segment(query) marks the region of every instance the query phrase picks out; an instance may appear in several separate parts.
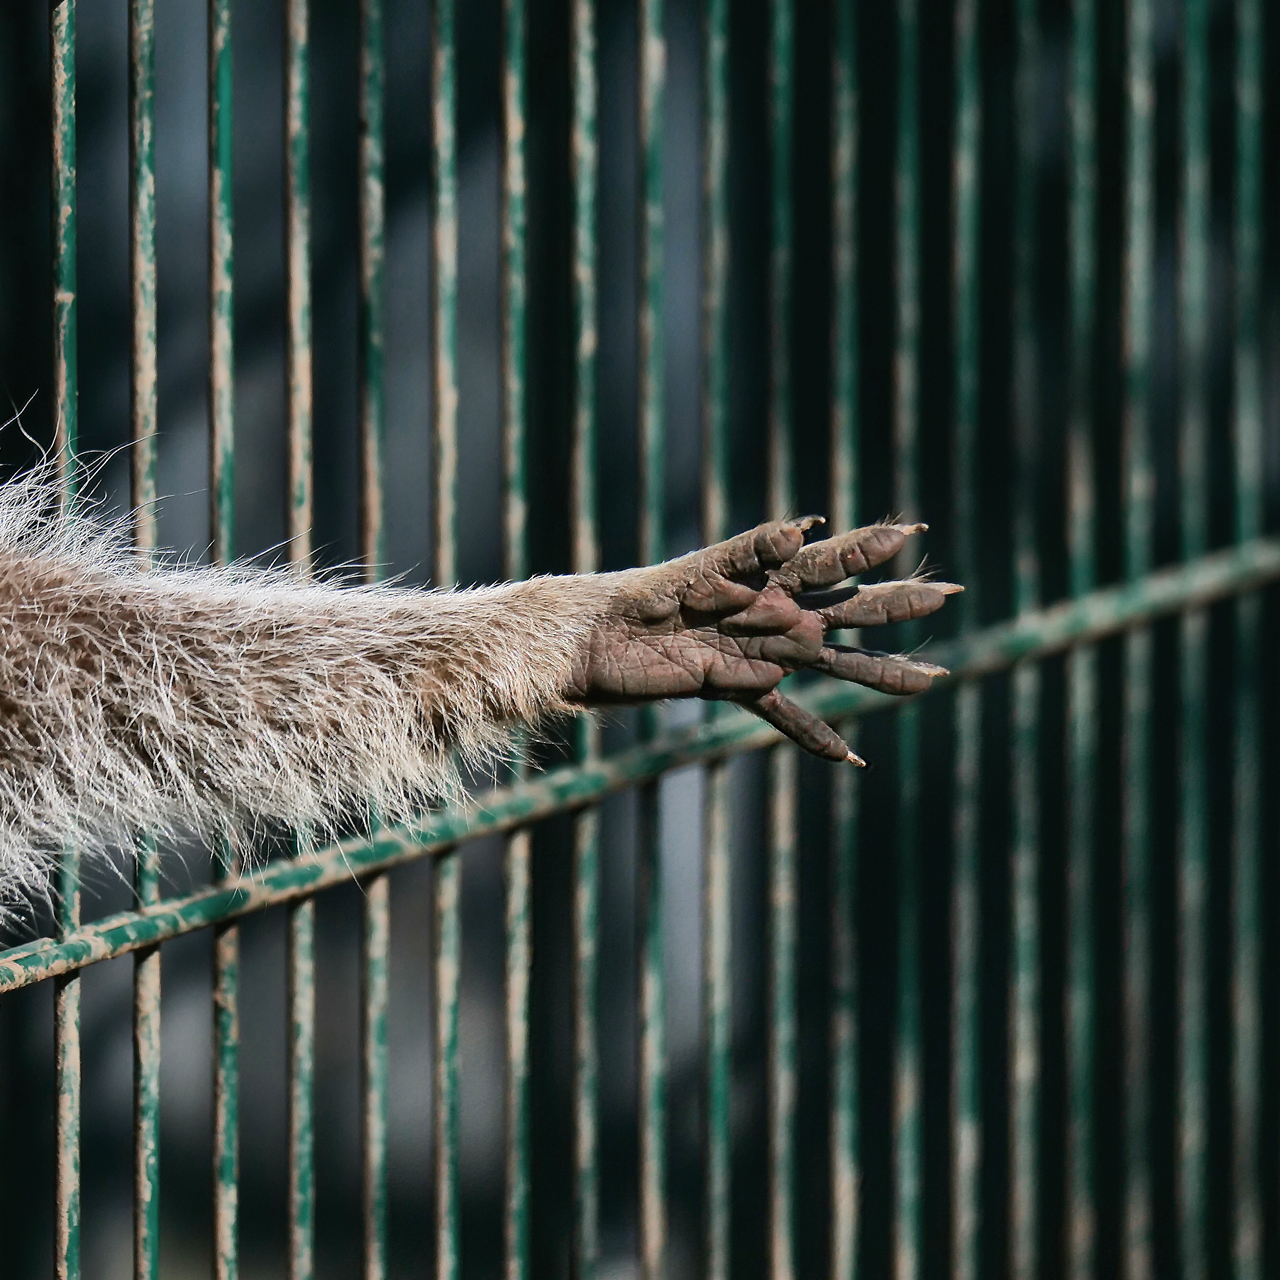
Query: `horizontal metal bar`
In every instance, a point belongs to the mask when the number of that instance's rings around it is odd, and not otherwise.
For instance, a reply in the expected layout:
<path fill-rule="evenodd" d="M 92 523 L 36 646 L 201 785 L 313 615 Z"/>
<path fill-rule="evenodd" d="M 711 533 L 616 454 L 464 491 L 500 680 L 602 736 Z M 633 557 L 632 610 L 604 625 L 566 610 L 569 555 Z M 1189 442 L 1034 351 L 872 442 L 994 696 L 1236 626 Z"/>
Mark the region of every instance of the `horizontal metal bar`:
<path fill-rule="evenodd" d="M 256 872 L 147 909 L 107 917 L 57 940 L 44 938 L 0 953 L 0 992 L 11 990 L 223 921 L 313 894 L 332 885 L 475 838 L 524 826 L 557 813 L 595 803 L 607 795 L 678 768 L 760 748 L 780 741 L 777 732 L 743 712 L 721 716 L 609 757 L 553 770 L 536 779 L 478 797 L 469 808 L 438 811 L 412 827 L 382 829 L 375 836 L 338 842 L 308 857 L 275 862 Z M 1163 617 L 1242 594 L 1280 579 L 1280 537 L 1267 537 L 1080 597 L 936 646 L 928 656 L 951 670 L 947 684 L 979 677 L 1115 635 Z M 836 720 L 904 704 L 901 700 L 854 685 L 821 679 L 797 693 L 796 700 L 825 719 Z"/>

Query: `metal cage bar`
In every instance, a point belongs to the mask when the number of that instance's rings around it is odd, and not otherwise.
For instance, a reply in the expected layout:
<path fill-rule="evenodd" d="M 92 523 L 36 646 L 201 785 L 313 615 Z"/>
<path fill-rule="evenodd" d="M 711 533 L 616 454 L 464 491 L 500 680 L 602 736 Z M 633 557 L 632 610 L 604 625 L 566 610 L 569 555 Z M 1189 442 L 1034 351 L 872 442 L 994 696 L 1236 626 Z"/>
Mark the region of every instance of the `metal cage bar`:
<path fill-rule="evenodd" d="M 1178 1197 L 1181 1267 L 1184 1280 L 1203 1280 L 1207 1267 L 1208 1121 L 1209 1062 L 1207 988 L 1208 936 L 1208 806 L 1207 747 L 1208 619 L 1204 611 L 1186 612 L 1180 620 L 1181 777 L 1179 858 Z M 1180 263 L 1181 422 L 1179 435 L 1182 555 L 1189 561 L 1203 554 L 1208 544 L 1208 459 L 1209 121 L 1208 7 L 1204 0 L 1186 0 L 1183 7 L 1182 164 Z"/>
<path fill-rule="evenodd" d="M 62 0 L 50 6 L 51 106 L 51 240 L 52 345 L 54 380 L 54 456 L 65 503 L 74 499 L 76 485 L 75 460 L 78 438 L 76 218 L 76 0 Z M 56 1090 L 55 1137 L 55 1274 L 59 1280 L 79 1280 L 81 1273 L 81 983 L 78 971 L 60 977 L 54 988 L 54 1061 Z M 77 849 L 62 850 L 58 863 L 56 929 L 62 938 L 80 928 L 80 863 Z"/>
<path fill-rule="evenodd" d="M 1237 1280 L 1255 1280 L 1263 1274 L 1263 1208 L 1260 1142 L 1263 1088 L 1262 1029 L 1262 843 L 1260 750 L 1262 742 L 1262 600 L 1250 595 L 1235 602 L 1236 666 L 1233 818 L 1231 861 L 1232 889 L 1232 1114 L 1234 1219 L 1231 1246 Z M 1259 535 L 1264 525 L 1263 459 L 1264 453 L 1261 318 L 1263 171 L 1263 6 L 1256 0 L 1237 0 L 1236 13 L 1235 124 L 1236 128 L 1235 255 L 1235 395 L 1233 418 L 1235 477 L 1235 537 L 1242 543 Z"/>
<path fill-rule="evenodd" d="M 1010 1199 L 1009 1255 L 1012 1280 L 1032 1280 L 1039 1272 L 1040 1237 L 1039 1188 L 1041 1106 L 1040 1015 L 1041 1002 L 1039 754 L 1041 678 L 1039 665 L 1024 662 L 1013 671 L 1011 701 L 1011 784 L 1009 1056 Z M 1039 409 L 1037 249 L 1037 137 L 1040 115 L 1039 25 L 1036 0 L 1019 0 L 1015 12 L 1015 110 L 1018 121 L 1013 189 L 1013 288 L 1012 417 L 1013 609 L 1016 615 L 1034 611 L 1040 600 L 1040 566 L 1037 546 Z"/>
<path fill-rule="evenodd" d="M 858 1065 L 859 1020 L 857 930 L 858 806 L 860 789 L 855 769 L 840 769 L 832 781 L 832 884 L 830 1177 L 831 1181 L 830 1273 L 833 1280 L 855 1280 L 858 1273 L 861 1165 L 860 1084 Z M 836 530 L 856 527 L 861 473 L 857 291 L 857 211 L 859 88 L 857 57 L 857 15 L 854 0 L 841 0 L 833 6 L 832 105 L 832 251 L 833 288 L 830 516 Z M 852 723 L 842 730 L 852 749 L 855 745 Z"/>
<path fill-rule="evenodd" d="M 918 706 L 907 706 L 897 719 L 898 984 L 893 1079 L 893 1148 L 895 1180 L 893 1266 L 896 1280 L 917 1280 L 924 1252 L 923 1160 L 924 1152 L 920 946 L 919 835 L 918 827 L 920 726 Z M 920 301 L 919 15 L 918 0 L 898 0 L 898 94 L 894 173 L 894 250 L 896 323 L 894 367 L 893 437 L 894 503 L 904 520 L 914 520 L 919 512 L 919 474 L 918 470 Z"/>
<path fill-rule="evenodd" d="M 729 0 L 706 0 L 703 12 L 703 260 L 701 410 L 702 423 L 701 506 L 702 540 L 710 544 L 728 535 L 730 486 L 728 393 L 730 349 L 729 276 Z M 729 801 L 730 764 L 717 760 L 705 770 L 703 803 L 702 1004 L 704 1047 L 703 1076 L 703 1270 L 708 1280 L 727 1280 L 729 1269 L 731 1156 L 730 1094 L 732 1075 L 731 900 Z M 707 725 L 715 725 L 717 708 L 707 707 Z"/>
<path fill-rule="evenodd" d="M 504 0 L 503 73 L 502 281 L 503 301 L 502 387 L 504 572 L 509 580 L 520 580 L 528 575 L 527 219 L 526 66 L 527 19 L 525 0 Z M 530 1195 L 531 1161 L 529 1081 L 530 1069 L 529 1017 L 532 968 L 531 833 L 526 827 L 508 836 L 504 858 L 505 902 L 505 959 L 506 1145 L 504 1210 L 505 1280 L 526 1280 L 530 1273 Z M 524 777 L 523 759 L 516 758 L 516 779 Z"/>
<path fill-rule="evenodd" d="M 769 990 L 767 1050 L 768 1069 L 769 1255 L 772 1280 L 791 1280 L 795 1272 L 795 1163 L 798 1074 L 797 1047 L 798 820 L 798 749 L 789 743 L 773 747 L 768 754 L 768 813 L 767 817 Z M 769 33 L 770 224 L 770 359 L 767 498 L 769 518 L 780 520 L 792 512 L 796 501 L 791 370 L 793 235 L 792 161 L 794 122 L 795 15 L 792 0 L 771 0 Z"/>
<path fill-rule="evenodd" d="M 1097 1198 L 1094 1128 L 1098 1004 L 1094 899 L 1095 826 L 1094 805 L 1098 735 L 1098 663 L 1096 649 L 1082 646 L 1067 657 L 1067 829 L 1066 1010 L 1066 1272 L 1070 1280 L 1091 1280 L 1096 1270 Z M 1093 0 L 1075 0 L 1072 11 L 1069 101 L 1070 163 L 1068 204 L 1069 368 L 1066 480 L 1068 578 L 1071 597 L 1081 600 L 1094 588 L 1096 576 L 1096 504 L 1093 435 L 1093 347 L 1097 322 L 1097 113 L 1096 18 Z"/>
<path fill-rule="evenodd" d="M 663 272 L 664 268 L 664 126 L 666 59 L 663 0 L 638 0 L 638 97 L 639 207 L 638 402 L 640 485 L 641 495 L 638 536 L 640 563 L 653 564 L 665 559 L 665 340 Z M 639 1215 L 641 1280 L 660 1280 L 666 1273 L 667 1217 L 667 1097 L 665 932 L 664 928 L 660 781 L 638 789 L 637 863 L 639 1056 Z M 647 738 L 659 724 L 659 715 L 646 709 L 642 714 L 641 731 Z"/>
<path fill-rule="evenodd" d="M 956 1280 L 977 1280 L 980 1264 L 980 1179 L 982 1159 L 981 1036 L 981 879 L 980 808 L 981 688 L 977 683 L 964 685 L 957 693 L 954 716 L 955 790 L 952 837 L 951 1147 L 951 1264 Z M 972 632 L 977 624 L 979 515 L 976 497 L 978 473 L 980 299 L 979 268 L 980 240 L 981 93 L 977 0 L 957 0 L 955 19 L 955 131 L 952 171 L 954 211 L 953 270 L 955 423 L 955 471 L 954 494 L 956 571 L 967 590 L 958 601 L 961 631 Z"/>
<path fill-rule="evenodd" d="M 1124 1070 L 1126 1180 L 1123 1253 L 1128 1277 L 1144 1280 L 1152 1271 L 1152 1180 L 1150 1160 L 1151 912 L 1151 837 L 1150 833 L 1152 634 L 1144 628 L 1125 636 L 1122 746 L 1123 756 L 1123 917 L 1125 1031 Z M 1122 346 L 1123 377 L 1122 456 L 1125 513 L 1123 557 L 1125 576 L 1132 581 L 1149 571 L 1152 561 L 1154 479 L 1150 435 L 1150 332 L 1153 303 L 1154 117 L 1153 6 L 1149 0 L 1129 0 L 1125 109 L 1126 142 Z"/>
<path fill-rule="evenodd" d="M 597 312 L 598 97 L 594 0 L 571 0 L 570 41 L 572 112 L 570 147 L 572 199 L 572 294 L 573 406 L 570 484 L 572 567 L 575 573 L 595 572 L 599 567 L 597 500 L 597 426 L 596 362 L 598 341 Z M 573 821 L 573 997 L 574 1273 L 581 1280 L 594 1280 L 599 1263 L 599 1054 L 598 1049 L 599 813 L 587 807 Z M 578 727 L 578 758 L 587 764 L 599 755 L 599 725 L 582 720 Z"/>
<path fill-rule="evenodd" d="M 457 496 L 458 453 L 457 312 L 458 267 L 455 32 L 454 0 L 435 0 L 432 57 L 432 129 L 434 181 L 432 220 L 433 417 L 431 434 L 434 471 L 435 548 L 433 574 L 437 586 L 453 586 L 457 576 L 458 511 Z M 461 860 L 449 853 L 437 862 L 434 890 L 435 1070 L 436 1280 L 456 1280 L 460 1270 L 459 1097 L 458 1038 L 460 1004 L 461 924 Z"/>

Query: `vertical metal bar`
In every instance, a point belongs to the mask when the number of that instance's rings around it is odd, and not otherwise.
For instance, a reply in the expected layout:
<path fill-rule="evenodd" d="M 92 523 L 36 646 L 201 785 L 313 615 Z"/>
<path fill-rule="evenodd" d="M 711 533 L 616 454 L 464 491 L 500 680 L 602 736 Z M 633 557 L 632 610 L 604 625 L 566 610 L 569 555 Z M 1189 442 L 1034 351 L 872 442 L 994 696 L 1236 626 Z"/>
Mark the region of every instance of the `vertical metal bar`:
<path fill-rule="evenodd" d="M 387 1101 L 388 1079 L 387 1026 L 390 912 L 388 876 L 383 872 L 364 881 L 361 962 L 362 985 L 361 1028 L 363 1269 L 364 1280 L 380 1280 L 387 1275 L 386 1236 L 387 1206 Z"/>
<path fill-rule="evenodd" d="M 366 581 L 377 581 L 384 569 L 383 446 L 385 424 L 383 391 L 385 190 L 384 183 L 384 61 L 382 0 L 361 0 L 359 11 L 359 117 L 358 158 L 359 286 L 357 339 L 360 473 L 360 551 Z M 387 1270 L 386 1239 L 387 1206 L 387 1025 L 389 937 L 389 883 L 385 872 L 364 880 L 361 964 L 362 1160 L 363 1280 L 384 1280 Z"/>
<path fill-rule="evenodd" d="M 769 1215 L 770 1273 L 774 1280 L 792 1280 L 795 1263 L 794 1215 L 795 1127 L 797 1080 L 796 969 L 798 891 L 797 749 L 786 743 L 767 752 L 769 778 L 767 843 L 769 864 L 769 1023 L 768 1027 Z M 771 0 L 769 64 L 771 181 L 770 374 L 768 497 L 770 519 L 788 516 L 795 501 L 790 352 L 792 296 L 793 216 L 791 178 L 794 117 L 794 12 L 792 0 Z"/>
<path fill-rule="evenodd" d="M 1010 1272 L 1013 1280 L 1032 1280 L 1038 1273 L 1039 1246 L 1040 1020 L 1039 847 L 1038 777 L 1040 669 L 1033 662 L 1015 667 L 1012 680 L 1011 769 L 1012 814 L 1011 851 L 1010 1098 Z M 1035 609 L 1039 600 L 1039 562 L 1036 533 L 1039 416 L 1036 338 L 1036 172 L 1039 42 L 1036 0 L 1019 0 L 1016 10 L 1017 78 L 1016 82 L 1017 150 L 1014 196 L 1014 294 L 1012 418 L 1013 474 L 1013 606 L 1019 614 Z"/>
<path fill-rule="evenodd" d="M 503 113 L 504 141 L 502 206 L 504 541 L 504 571 L 509 580 L 528 576 L 527 497 L 527 375 L 526 46 L 526 0 L 504 0 Z M 529 1032 L 532 926 L 531 895 L 531 834 L 525 829 L 509 835 L 505 852 L 506 1024 L 506 1176 L 504 1220 L 506 1280 L 526 1280 L 530 1273 L 530 1235 Z"/>
<path fill-rule="evenodd" d="M 1124 923 L 1125 1081 L 1126 1174 L 1124 1252 L 1128 1280 L 1144 1280 L 1152 1274 L 1149 1053 L 1150 1049 L 1150 730 L 1152 639 L 1149 629 L 1125 636 L 1122 767 Z M 1126 76 L 1126 178 L 1122 289 L 1124 570 L 1131 581 L 1149 570 L 1152 559 L 1154 479 L 1149 436 L 1150 338 L 1153 310 L 1154 133 L 1153 0 L 1128 0 L 1128 42 Z"/>
<path fill-rule="evenodd" d="M 919 711 L 911 705 L 897 715 L 899 788 L 897 833 L 899 888 L 899 966 L 894 1081 L 893 1145 L 896 1189 L 894 1235 L 894 1274 L 898 1280 L 914 1280 L 919 1275 L 923 1249 L 923 1122 L 920 969 L 920 902 L 918 828 Z M 895 241 L 896 339 L 893 433 L 895 504 L 903 519 L 914 519 L 918 511 L 918 412 L 920 300 L 918 58 L 918 0 L 898 0 L 898 104 L 895 170 Z"/>
<path fill-rule="evenodd" d="M 1232 1009 L 1233 1013 L 1232 1093 L 1233 1099 L 1233 1258 L 1237 1280 L 1261 1280 L 1263 1255 L 1263 1217 L 1258 1136 L 1261 1129 L 1262 1069 L 1262 1010 L 1261 717 L 1262 616 L 1259 596 L 1244 596 L 1236 604 L 1236 664 L 1232 875 L 1233 885 Z M 1240 0 L 1237 5 L 1236 82 L 1235 375 L 1234 434 L 1236 477 L 1236 536 L 1241 542 L 1262 534 L 1264 455 L 1260 332 L 1262 260 L 1262 198 L 1263 12 L 1260 0 Z"/>
<path fill-rule="evenodd" d="M 154 118 L 154 0 L 131 0 L 129 11 L 130 233 L 131 333 L 131 500 L 134 511 L 134 547 L 143 563 L 151 561 L 156 544 L 157 319 Z M 151 947 L 135 953 L 133 982 L 135 1190 L 134 1219 L 134 1269 L 137 1280 L 151 1280 L 159 1274 L 159 1078 L 161 1047 L 161 948 Z M 159 898 L 159 860 L 157 842 L 144 836 L 138 843 L 135 876 L 135 903 L 141 909 Z"/>
<path fill-rule="evenodd" d="M 452 586 L 457 577 L 457 470 L 458 466 L 457 297 L 458 257 L 454 0 L 435 0 L 432 63 L 432 104 L 434 171 L 432 243 L 434 414 L 432 428 L 435 510 L 434 578 L 438 586 Z M 435 965 L 436 989 L 435 1054 L 436 1273 L 439 1280 L 453 1280 L 458 1275 L 460 1230 L 458 1029 L 459 1023 L 461 862 L 454 853 L 445 853 L 436 860 L 435 907 Z"/>
<path fill-rule="evenodd" d="M 285 237 L 287 316 L 286 345 L 288 435 L 286 493 L 286 515 L 289 562 L 304 571 L 310 563 L 311 550 L 313 474 L 312 461 L 312 410 L 313 406 L 311 264 L 310 109 L 309 0 L 285 0 Z"/>
<path fill-rule="evenodd" d="M 702 533 L 705 544 L 723 539 L 728 533 L 730 488 L 728 400 L 729 342 L 729 0 L 706 0 L 704 15 L 703 261 L 702 374 Z M 732 1140 L 729 1111 L 732 1070 L 731 893 L 729 822 L 729 765 L 720 760 L 706 770 L 703 843 L 703 1014 L 705 1039 L 703 1136 L 704 1148 L 704 1273 L 708 1280 L 727 1280 L 729 1271 L 730 1195 Z"/>
<path fill-rule="evenodd" d="M 639 556 L 643 564 L 660 562 L 664 554 L 665 391 L 663 257 L 664 216 L 663 123 L 666 70 L 663 0 L 638 0 L 639 87 L 640 271 L 638 334 L 640 464 L 641 484 Z M 637 881 L 639 953 L 639 1216 L 641 1280 L 660 1280 L 665 1274 L 667 1227 L 666 1198 L 666 1077 L 664 929 L 660 826 L 660 784 L 655 781 L 639 789 L 640 822 L 637 833 Z M 650 733 L 658 719 L 651 708 L 643 717 L 642 732 Z"/>
<path fill-rule="evenodd" d="M 1180 621 L 1181 765 L 1178 889 L 1179 990 L 1178 995 L 1178 1212 L 1181 1273 L 1186 1280 L 1201 1280 L 1206 1275 L 1208 1074 L 1207 1002 L 1208 850 L 1206 704 L 1207 694 L 1208 614 L 1200 610 L 1184 614 Z M 1182 557 L 1192 560 L 1207 550 L 1207 384 L 1209 207 L 1209 105 L 1208 6 L 1206 0 L 1185 0 L 1183 7 L 1182 166 L 1179 309 L 1181 369 L 1180 472 Z"/>
<path fill-rule="evenodd" d="M 855 769 L 840 769 L 833 776 L 831 1092 L 830 1136 L 831 1148 L 831 1280 L 856 1280 L 859 1242 L 861 1161 L 859 1113 L 858 1041 L 859 1025 L 856 931 L 858 781 Z M 833 385 L 831 437 L 831 518 L 836 531 L 855 527 L 859 506 L 860 454 L 858 398 L 857 231 L 858 126 L 857 27 L 854 0 L 838 0 L 833 9 L 832 166 L 833 293 L 832 342 Z M 843 736 L 853 745 L 848 728 Z"/>
<path fill-rule="evenodd" d="M 1067 932 L 1067 981 L 1066 1070 L 1067 1074 L 1066 1269 L 1068 1280 L 1090 1280 L 1095 1273 L 1096 1187 L 1094 1132 L 1094 1086 L 1097 1002 L 1093 900 L 1094 814 L 1097 744 L 1097 650 L 1076 648 L 1067 657 L 1068 741 Z M 1093 435 L 1092 351 L 1096 324 L 1097 253 L 1096 222 L 1096 33 L 1094 0 L 1074 0 L 1071 33 L 1069 222 L 1069 392 L 1067 436 L 1067 533 L 1070 591 L 1077 599 L 1091 590 L 1095 582 L 1095 497 Z"/>
<path fill-rule="evenodd" d="M 228 564 L 234 555 L 234 464 L 232 103 L 233 99 L 231 0 L 208 0 L 210 361 L 209 366 L 210 455 L 210 535 L 215 563 Z M 238 1101 L 239 1079 L 238 999 L 239 930 L 236 924 L 218 926 L 214 935 L 214 1197 L 215 1274 L 219 1280 L 234 1280 L 238 1272 Z M 234 875 L 237 869 L 231 850 L 221 850 L 221 875 Z"/>
<path fill-rule="evenodd" d="M 55 457 L 66 503 L 74 498 L 77 427 L 75 32 L 75 0 L 62 0 L 50 8 L 51 118 L 52 284 Z M 76 971 L 54 980 L 55 1066 L 57 1095 L 56 1118 L 55 1271 L 58 1280 L 78 1280 L 81 1273 L 80 1234 L 81 1200 L 81 1103 L 80 974 Z M 63 850 L 58 866 L 57 927 L 63 935 L 80 927 L 79 852 L 73 849 Z"/>
<path fill-rule="evenodd" d="M 952 947 L 951 1180 L 953 1202 L 951 1226 L 952 1269 L 956 1280 L 976 1280 L 979 1266 L 980 1186 L 982 1149 L 980 963 L 980 770 L 981 684 L 969 681 L 957 691 L 955 715 L 955 807 L 953 817 Z M 962 630 L 976 626 L 978 601 L 978 468 L 980 299 L 979 266 L 980 238 L 981 92 L 977 0 L 958 0 L 955 15 L 955 132 L 952 168 L 954 211 L 953 269 L 955 417 L 955 467 L 954 496 L 957 572 L 967 591 L 959 601 Z"/>
<path fill-rule="evenodd" d="M 287 431 L 286 519 L 289 562 L 301 576 L 309 572 L 313 504 L 312 429 L 312 380 L 309 6 L 309 0 L 285 0 L 285 240 L 287 315 L 286 345 Z M 315 1270 L 314 1099 L 315 1055 L 315 903 L 311 898 L 291 904 L 288 915 L 287 964 L 289 1127 L 289 1280 L 311 1280 Z M 297 853 L 304 853 L 311 845 L 306 832 L 296 833 Z"/>
<path fill-rule="evenodd" d="M 436 534 L 434 575 L 437 585 L 450 586 L 456 581 L 457 543 L 457 253 L 454 0 L 436 0 L 433 51 L 433 128 L 435 179 L 433 222 L 434 419 L 432 434 L 434 461 Z M 460 925 L 461 863 L 456 854 L 446 853 L 437 859 L 435 888 L 436 1064 L 435 1131 L 436 1183 L 436 1273 L 439 1280 L 453 1280 L 458 1275 L 460 1230 L 458 1029 L 460 1004 Z"/>
<path fill-rule="evenodd" d="M 573 250 L 574 408 L 572 443 L 572 567 L 576 573 L 595 572 L 599 566 L 596 494 L 596 354 L 597 350 L 596 229 L 598 171 L 595 0 L 573 0 L 571 11 L 571 48 L 573 91 L 571 154 L 573 194 Z M 589 809 L 574 820 L 574 1072 L 575 1206 L 574 1259 L 577 1280 L 593 1280 L 599 1263 L 597 986 L 598 982 L 599 814 Z M 599 748 L 597 725 L 584 721 L 579 723 L 579 754 L 582 759 L 594 758 Z"/>

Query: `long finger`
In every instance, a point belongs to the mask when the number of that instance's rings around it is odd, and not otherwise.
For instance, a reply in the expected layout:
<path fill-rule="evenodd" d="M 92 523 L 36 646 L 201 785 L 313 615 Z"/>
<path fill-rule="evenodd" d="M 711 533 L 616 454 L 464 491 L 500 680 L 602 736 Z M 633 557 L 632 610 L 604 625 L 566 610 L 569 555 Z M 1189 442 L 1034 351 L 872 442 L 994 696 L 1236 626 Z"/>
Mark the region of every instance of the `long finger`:
<path fill-rule="evenodd" d="M 929 689 L 935 677 L 948 674 L 945 668 L 907 657 L 839 646 L 827 645 L 812 665 L 812 669 L 892 695 L 905 696 L 924 692 Z"/>
<path fill-rule="evenodd" d="M 803 545 L 805 531 L 822 521 L 820 517 L 809 516 L 796 519 L 767 522 L 723 542 L 694 553 L 691 558 L 701 570 L 733 577 L 745 577 L 778 568 L 792 559 Z"/>
<path fill-rule="evenodd" d="M 941 607 L 947 596 L 964 590 L 959 584 L 911 580 L 865 585 L 849 598 L 817 610 L 826 630 L 863 627 L 914 620 L 929 615 Z M 798 603 L 805 604 L 803 597 Z"/>
<path fill-rule="evenodd" d="M 925 530 L 927 525 L 878 524 L 809 544 L 797 550 L 785 564 L 772 573 L 773 580 L 790 592 L 835 585 L 850 577 L 864 573 L 896 555 L 908 537 Z"/>
<path fill-rule="evenodd" d="M 743 701 L 742 705 L 770 724 L 807 751 L 822 758 L 837 761 L 846 761 L 864 767 L 866 762 L 852 752 L 840 736 L 827 724 L 788 699 L 775 688 L 760 698 Z"/>

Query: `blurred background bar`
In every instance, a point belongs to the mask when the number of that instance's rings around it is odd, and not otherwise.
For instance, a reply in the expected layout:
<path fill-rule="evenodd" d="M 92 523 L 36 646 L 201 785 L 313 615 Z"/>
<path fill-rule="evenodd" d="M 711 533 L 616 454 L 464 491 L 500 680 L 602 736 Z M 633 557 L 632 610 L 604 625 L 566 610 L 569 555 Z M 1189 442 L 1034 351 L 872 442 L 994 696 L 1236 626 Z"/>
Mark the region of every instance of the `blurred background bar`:
<path fill-rule="evenodd" d="M 1151 1135 L 1151 1029 L 1152 938 L 1151 795 L 1152 759 L 1151 726 L 1153 635 L 1147 628 L 1125 636 L 1122 741 L 1122 882 L 1123 888 L 1125 1201 L 1123 1255 L 1128 1278 L 1146 1280 L 1153 1275 Z M 1128 0 L 1125 75 L 1125 139 L 1121 357 L 1123 377 L 1122 439 L 1123 571 L 1128 580 L 1138 579 L 1151 568 L 1153 559 L 1154 480 L 1151 445 L 1151 343 L 1154 273 L 1154 8 L 1152 0 Z"/>
<path fill-rule="evenodd" d="M 980 815 L 981 687 L 974 682 L 960 687 L 956 696 L 951 918 L 952 956 L 951 1029 L 951 1114 L 950 1173 L 953 1190 L 951 1225 L 952 1271 L 957 1280 L 976 1280 L 980 1272 L 981 1174 L 982 1169 L 981 866 Z M 956 0 L 954 159 L 952 163 L 955 391 L 954 456 L 955 577 L 966 589 L 955 603 L 960 630 L 971 633 L 978 625 L 980 524 L 978 494 L 980 331 L 980 252 L 982 95 L 977 0 Z"/>

